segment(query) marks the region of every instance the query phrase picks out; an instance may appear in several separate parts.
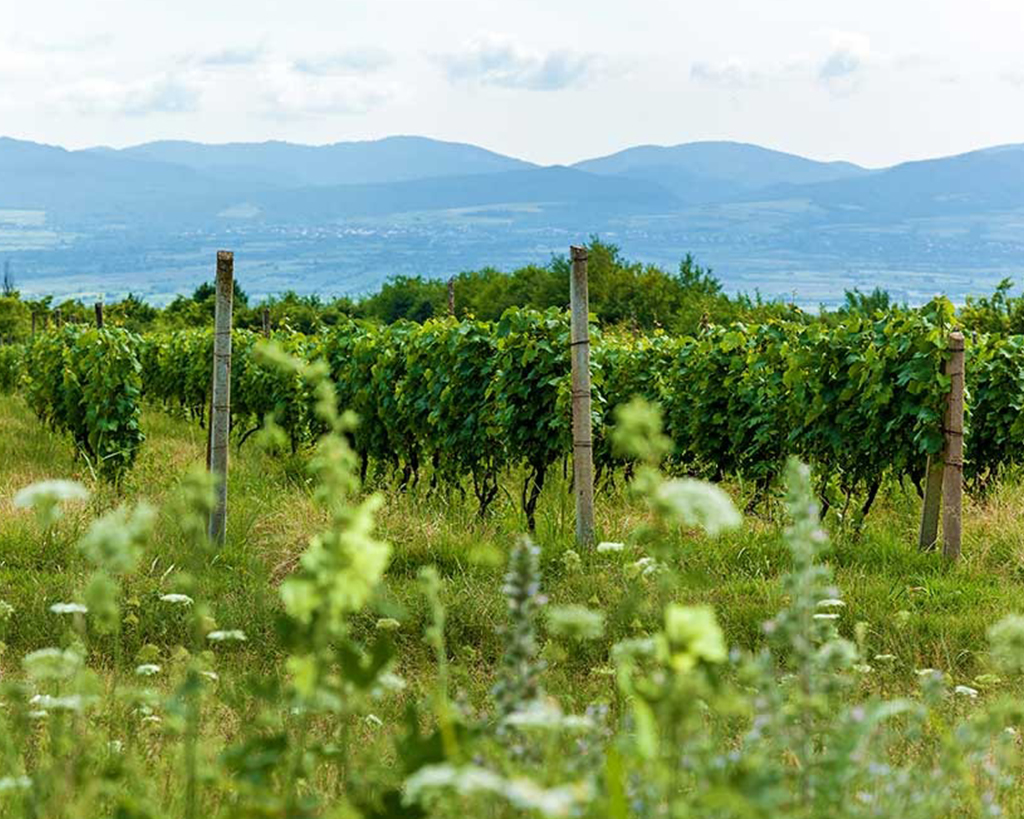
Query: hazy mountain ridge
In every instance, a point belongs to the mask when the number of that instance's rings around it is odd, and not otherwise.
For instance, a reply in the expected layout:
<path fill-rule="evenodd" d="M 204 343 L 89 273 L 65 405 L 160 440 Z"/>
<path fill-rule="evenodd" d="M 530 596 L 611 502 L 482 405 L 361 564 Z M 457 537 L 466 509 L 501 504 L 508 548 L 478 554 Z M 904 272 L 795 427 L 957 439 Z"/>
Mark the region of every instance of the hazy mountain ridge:
<path fill-rule="evenodd" d="M 143 290 L 153 296 L 178 291 L 207 275 L 204 261 L 211 246 L 230 246 L 254 265 L 249 272 L 268 293 L 291 286 L 312 293 L 343 285 L 346 293 L 370 290 L 393 273 L 441 275 L 490 264 L 504 267 L 546 259 L 594 233 L 621 243 L 635 257 L 670 265 L 691 250 L 720 274 L 727 286 L 790 294 L 795 288 L 827 301 L 848 286 L 887 285 L 915 300 L 941 289 L 959 292 L 980 289 L 1017 270 L 1024 253 L 1024 145 L 1002 145 L 953 156 L 870 169 L 843 162 L 821 162 L 744 143 L 704 142 L 665 147 L 640 146 L 567 166 L 539 166 L 470 145 L 410 136 L 309 147 L 278 142 L 213 145 L 175 141 L 154 142 L 119 150 L 98 148 L 75 151 L 0 137 L 0 255 L 34 278 L 70 282 L 60 286 Z"/>
<path fill-rule="evenodd" d="M 699 205 L 793 199 L 806 200 L 844 222 L 854 217 L 873 218 L 1013 209 L 1024 205 L 1024 146 L 1003 146 L 871 171 L 849 162 L 822 162 L 745 143 L 697 142 L 667 147 L 639 146 L 565 167 L 544 167 L 466 144 L 403 136 L 371 141 L 309 146 L 283 142 L 207 144 L 179 141 L 154 142 L 123 149 L 97 148 L 74 151 L 5 138 L 0 139 L 0 208 L 41 208 L 63 217 L 110 214 L 128 207 L 170 215 L 180 211 L 208 220 L 237 204 L 253 202 L 263 218 L 344 218 L 500 204 L 577 204 L 584 218 L 592 208 L 624 216 L 661 210 L 664 214 Z"/>

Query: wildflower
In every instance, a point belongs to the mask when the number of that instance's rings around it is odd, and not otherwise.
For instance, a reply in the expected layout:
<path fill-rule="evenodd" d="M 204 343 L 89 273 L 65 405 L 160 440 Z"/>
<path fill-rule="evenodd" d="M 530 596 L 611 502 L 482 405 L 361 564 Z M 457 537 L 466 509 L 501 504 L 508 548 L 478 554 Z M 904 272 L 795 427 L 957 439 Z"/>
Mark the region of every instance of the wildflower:
<path fill-rule="evenodd" d="M 590 730 L 595 726 L 593 722 L 589 717 L 564 714 L 559 706 L 551 701 L 535 701 L 505 717 L 503 724 L 523 729 L 535 729 L 553 731 L 567 731 L 574 732 Z"/>
<path fill-rule="evenodd" d="M 215 630 L 207 634 L 208 639 L 216 642 L 237 641 L 241 642 L 247 640 L 247 637 L 242 630 L 235 629 L 233 630 Z"/>
<path fill-rule="evenodd" d="M 742 518 L 727 493 L 718 487 L 699 480 L 685 478 L 666 481 L 657 487 L 651 499 L 654 507 L 668 522 L 685 526 L 697 526 L 713 537 L 725 531 L 736 529 L 742 524 Z"/>
<path fill-rule="evenodd" d="M 62 603 L 56 603 L 50 606 L 50 611 L 57 614 L 84 614 L 88 612 L 87 606 L 76 603 Z"/>
<path fill-rule="evenodd" d="M 382 691 L 397 692 L 404 690 L 407 685 L 406 681 L 401 677 L 391 672 L 383 672 L 376 680 Z"/>
<path fill-rule="evenodd" d="M 27 675 L 33 680 L 58 679 L 64 679 L 69 678 L 77 672 L 82 663 L 82 656 L 70 649 L 45 648 L 32 652 L 24 657 L 22 663 Z"/>
<path fill-rule="evenodd" d="M 979 693 L 977 689 L 964 685 L 957 685 L 954 689 L 955 694 L 968 697 L 972 699 L 977 697 Z"/>
<path fill-rule="evenodd" d="M 201 676 L 213 682 L 217 682 L 219 680 L 219 676 L 216 672 L 209 670 L 204 670 L 199 672 L 200 676 Z"/>
<path fill-rule="evenodd" d="M 624 548 L 624 544 L 620 542 L 602 542 L 597 545 L 597 553 L 613 553 L 622 552 Z"/>
<path fill-rule="evenodd" d="M 6 622 L 10 620 L 15 612 L 14 607 L 5 601 L 0 600 L 0 623 Z"/>
<path fill-rule="evenodd" d="M 383 721 L 378 717 L 374 714 L 370 713 L 372 714 L 367 714 L 364 718 L 365 724 L 375 727 L 380 727 L 383 725 Z"/>
<path fill-rule="evenodd" d="M 846 606 L 845 602 L 840 599 L 834 598 L 828 598 L 817 602 L 816 607 L 819 608 L 841 608 Z"/>
<path fill-rule="evenodd" d="M 886 653 L 884 654 L 876 654 L 873 659 L 880 662 L 890 662 L 896 659 L 896 656 L 893 654 Z"/>
<path fill-rule="evenodd" d="M 993 657 L 1001 669 L 1008 673 L 1019 673 L 1024 672 L 1024 616 L 1018 615 L 1009 615 L 990 627 L 987 634 Z"/>
<path fill-rule="evenodd" d="M 942 672 L 941 672 L 936 669 L 932 668 L 916 669 L 915 672 L 918 676 L 923 677 L 939 674 L 940 676 Z"/>
<path fill-rule="evenodd" d="M 128 574 L 135 568 L 141 556 L 143 548 L 151 535 L 156 516 L 155 510 L 144 502 L 131 510 L 123 506 L 94 521 L 77 546 L 92 564 L 114 575 Z"/>
<path fill-rule="evenodd" d="M 86 699 L 80 695 L 56 696 L 38 694 L 29 699 L 29 704 L 36 706 L 44 712 L 57 711 L 81 711 L 86 703 Z"/>
<path fill-rule="evenodd" d="M 713 610 L 708 606 L 697 606 L 689 607 L 676 604 L 666 606 L 664 635 L 672 664 L 678 671 L 684 672 L 690 670 L 700 662 L 715 663 L 724 662 L 728 656 L 724 640 L 724 636 L 718 624 Z"/>
<path fill-rule="evenodd" d="M 194 602 L 190 596 L 183 594 L 171 593 L 167 594 L 161 595 L 159 599 L 164 602 L 176 605 L 191 606 Z"/>
<path fill-rule="evenodd" d="M 89 492 L 81 483 L 65 480 L 49 480 L 36 483 L 22 489 L 14 497 L 14 505 L 19 508 L 30 508 L 34 510 L 41 526 L 48 528 L 57 522 L 61 516 L 60 504 L 68 502 L 88 500 Z"/>
<path fill-rule="evenodd" d="M 153 663 L 147 663 L 136 666 L 135 673 L 140 676 L 152 676 L 158 674 L 161 670 L 161 666 Z"/>
<path fill-rule="evenodd" d="M 553 633 L 566 638 L 576 640 L 590 640 L 600 638 L 604 632 L 604 614 L 579 605 L 568 605 L 550 608 L 548 614 L 548 626 Z"/>
<path fill-rule="evenodd" d="M 574 549 L 568 549 L 563 554 L 561 559 L 566 572 L 571 573 L 578 571 L 582 565 L 582 561 L 580 556 Z"/>
<path fill-rule="evenodd" d="M 382 618 L 377 620 L 375 626 L 377 630 L 389 632 L 397 631 L 400 627 L 400 622 L 393 618 Z"/>
<path fill-rule="evenodd" d="M 21 790 L 27 790 L 31 788 L 32 783 L 29 777 L 23 775 L 21 776 L 10 776 L 0 777 L 0 793 Z"/>
<path fill-rule="evenodd" d="M 813 615 L 813 619 L 823 621 L 832 621 L 840 619 L 840 615 L 836 613 L 817 613 Z"/>
<path fill-rule="evenodd" d="M 624 570 L 627 577 L 631 579 L 638 577 L 646 578 L 650 577 L 659 572 L 661 568 L 655 559 L 651 557 L 642 557 L 633 563 L 626 566 Z"/>

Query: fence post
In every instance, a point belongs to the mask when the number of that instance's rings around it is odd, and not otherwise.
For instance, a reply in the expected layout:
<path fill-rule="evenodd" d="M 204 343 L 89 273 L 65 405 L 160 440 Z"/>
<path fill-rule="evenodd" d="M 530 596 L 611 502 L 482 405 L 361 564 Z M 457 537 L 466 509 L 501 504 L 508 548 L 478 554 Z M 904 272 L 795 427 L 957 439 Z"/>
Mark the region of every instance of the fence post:
<path fill-rule="evenodd" d="M 447 288 L 447 293 L 448 315 L 451 316 L 455 316 L 455 281 L 454 276 L 448 279 Z"/>
<path fill-rule="evenodd" d="M 588 276 L 587 271 L 588 253 L 586 248 L 573 246 L 570 250 L 572 269 L 570 286 L 571 332 L 573 460 L 573 481 L 576 504 L 576 540 L 581 545 L 591 545 L 594 539 L 593 472 L 589 328 Z"/>
<path fill-rule="evenodd" d="M 37 314 L 34 310 L 31 314 L 31 337 L 34 338 L 36 334 L 37 324 Z"/>
<path fill-rule="evenodd" d="M 54 309 L 54 319 L 55 327 L 59 330 L 62 326 L 62 311 L 59 307 Z"/>
<path fill-rule="evenodd" d="M 269 339 L 271 334 L 270 315 L 268 308 L 264 307 L 262 311 L 262 331 L 265 338 Z"/>
<path fill-rule="evenodd" d="M 231 332 L 232 320 L 233 272 L 233 253 L 229 251 L 217 251 L 215 320 L 210 431 L 210 469 L 216 477 L 215 506 L 209 520 L 209 538 L 219 544 L 224 542 L 226 531 L 228 468 L 228 442 L 230 418 Z"/>
<path fill-rule="evenodd" d="M 97 328 L 103 328 L 104 324 L 103 311 L 103 303 L 98 301 L 94 304 L 96 323 Z"/>
<path fill-rule="evenodd" d="M 946 362 L 945 372 L 951 379 L 950 391 L 947 396 L 943 419 L 943 445 L 940 454 L 928 458 L 925 489 L 919 537 L 919 549 L 930 550 L 937 545 L 940 510 L 943 530 L 943 552 L 948 559 L 955 560 L 960 556 L 962 524 L 963 438 L 965 350 L 964 337 L 960 331 L 953 331 L 949 337 L 950 359 Z"/>
<path fill-rule="evenodd" d="M 950 333 L 949 346 L 951 356 L 946 365 L 946 374 L 950 377 L 951 385 L 944 419 L 943 480 L 943 553 L 948 560 L 957 560 L 961 553 L 963 473 L 963 428 L 964 406 L 965 356 L 964 335 L 958 331 Z"/>

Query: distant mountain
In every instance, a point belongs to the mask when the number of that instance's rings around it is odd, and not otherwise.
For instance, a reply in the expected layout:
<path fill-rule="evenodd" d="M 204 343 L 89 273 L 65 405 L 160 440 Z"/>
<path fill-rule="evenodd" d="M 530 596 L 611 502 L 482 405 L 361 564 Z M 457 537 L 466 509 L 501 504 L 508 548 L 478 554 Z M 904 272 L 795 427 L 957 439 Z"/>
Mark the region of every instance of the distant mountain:
<path fill-rule="evenodd" d="M 808 304 L 840 298 L 844 287 L 888 287 L 900 298 L 921 302 L 938 291 L 955 295 L 982 291 L 1006 275 L 1018 275 L 1024 254 L 1024 145 L 1010 145 L 872 171 L 846 162 L 822 162 L 738 142 L 700 142 L 669 147 L 641 146 L 567 167 L 541 167 L 477 147 L 411 136 L 313 147 L 279 142 L 214 145 L 166 140 L 119 150 L 100 148 L 75 150 L 0 137 L 0 261 L 10 261 L 30 292 L 144 292 L 158 299 L 207 279 L 211 248 L 231 247 L 253 292 L 361 292 L 377 286 L 389 275 L 440 275 L 490 264 L 501 266 L 541 262 L 596 233 L 636 258 L 672 266 L 689 251 L 716 270 L 726 287 L 788 295 L 797 288 Z"/>
<path fill-rule="evenodd" d="M 100 152 L 72 151 L 59 147 L 0 137 L 0 208 L 17 208 L 74 211 L 103 211 L 114 201 L 123 204 L 135 203 L 208 193 L 217 189 L 214 181 L 191 169 L 162 162 L 140 160 Z"/>
<path fill-rule="evenodd" d="M 770 196 L 803 199 L 827 211 L 829 220 L 882 222 L 895 218 L 980 214 L 1024 208 L 1024 145 L 1006 145 L 943 158 L 903 163 L 873 174 L 807 185 L 791 185 L 777 186 L 769 192 Z"/>
<path fill-rule="evenodd" d="M 319 147 L 282 142 L 210 144 L 181 141 L 157 141 L 119 150 L 97 148 L 92 151 L 132 159 L 181 165 L 223 182 L 240 183 L 246 186 L 291 187 L 386 183 L 437 177 L 493 173 L 531 168 L 535 165 L 474 146 L 413 136 L 395 136 L 373 141 L 340 142 Z"/>
<path fill-rule="evenodd" d="M 274 222 L 310 222 L 348 218 L 385 216 L 389 214 L 460 209 L 533 206 L 549 218 L 558 212 L 560 224 L 567 217 L 578 221 L 621 214 L 662 213 L 676 209 L 680 204 L 674 195 L 661 186 L 642 180 L 601 176 L 566 167 L 555 166 L 488 174 L 478 174 L 406 181 L 386 184 L 306 188 L 266 192 L 235 204 L 240 211 L 246 206 L 259 208 L 253 218 Z"/>
<path fill-rule="evenodd" d="M 574 167 L 591 173 L 620 176 L 656 182 L 690 203 L 724 201 L 751 191 L 782 184 L 807 184 L 870 176 L 870 171 L 849 162 L 820 162 L 742 142 L 694 142 L 669 147 L 649 145 L 630 148 L 610 155 L 576 163 Z"/>

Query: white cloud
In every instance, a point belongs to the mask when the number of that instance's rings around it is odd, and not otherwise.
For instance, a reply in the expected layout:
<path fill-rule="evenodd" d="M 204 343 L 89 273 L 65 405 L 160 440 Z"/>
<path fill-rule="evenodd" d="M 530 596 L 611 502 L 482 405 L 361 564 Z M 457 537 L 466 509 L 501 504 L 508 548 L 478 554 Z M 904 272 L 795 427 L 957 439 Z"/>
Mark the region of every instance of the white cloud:
<path fill-rule="evenodd" d="M 161 74 L 131 82 L 121 82 L 104 78 L 89 78 L 78 81 L 57 90 L 51 97 L 58 104 L 69 107 L 81 114 L 142 116 L 155 113 L 186 113 L 198 110 L 201 94 L 199 87 L 192 82 L 166 74 Z"/>
<path fill-rule="evenodd" d="M 265 56 L 265 48 L 260 45 L 229 48 L 201 55 L 198 59 L 199 65 L 210 68 L 230 68 L 242 66 L 249 66 L 259 63 Z"/>
<path fill-rule="evenodd" d="M 1002 73 L 1002 79 L 1006 82 L 1018 89 L 1024 90 L 1024 70 L 1012 70 Z"/>
<path fill-rule="evenodd" d="M 595 55 L 560 49 L 544 52 L 528 49 L 510 38 L 491 34 L 481 34 L 469 41 L 459 51 L 438 56 L 437 60 L 443 67 L 449 80 L 453 82 L 465 81 L 507 88 L 534 90 L 559 90 L 571 86 L 583 84 L 592 79 L 606 67 L 603 61 Z"/>
<path fill-rule="evenodd" d="M 308 74 L 324 76 L 358 73 L 373 73 L 394 63 L 394 57 L 386 50 L 373 47 L 353 48 L 322 55 L 297 59 L 293 62 L 293 66 L 297 71 Z"/>
<path fill-rule="evenodd" d="M 829 37 L 829 49 L 816 55 L 793 54 L 781 61 L 754 63 L 735 57 L 720 61 L 696 61 L 691 65 L 690 78 L 695 82 L 711 86 L 736 90 L 766 87 L 781 81 L 818 81 L 835 94 L 848 94 L 858 87 L 865 71 L 879 62 L 871 49 L 868 39 L 862 35 L 846 32 L 833 32 Z"/>
<path fill-rule="evenodd" d="M 285 118 L 324 114 L 356 114 L 365 113 L 382 105 L 397 95 L 397 84 L 386 80 L 355 75 L 331 76 L 319 76 L 296 70 L 290 63 L 277 62 L 265 66 L 260 78 L 266 115 Z"/>
<path fill-rule="evenodd" d="M 864 71 L 872 65 L 874 58 L 868 38 L 860 34 L 848 32 L 836 32 L 831 35 L 831 49 L 818 66 L 818 79 L 835 94 L 848 94 L 855 90 L 860 84 Z"/>
<path fill-rule="evenodd" d="M 704 84 L 729 88 L 749 88 L 759 84 L 763 77 L 761 72 L 734 58 L 718 63 L 699 61 L 692 64 L 690 74 L 692 80 Z"/>

